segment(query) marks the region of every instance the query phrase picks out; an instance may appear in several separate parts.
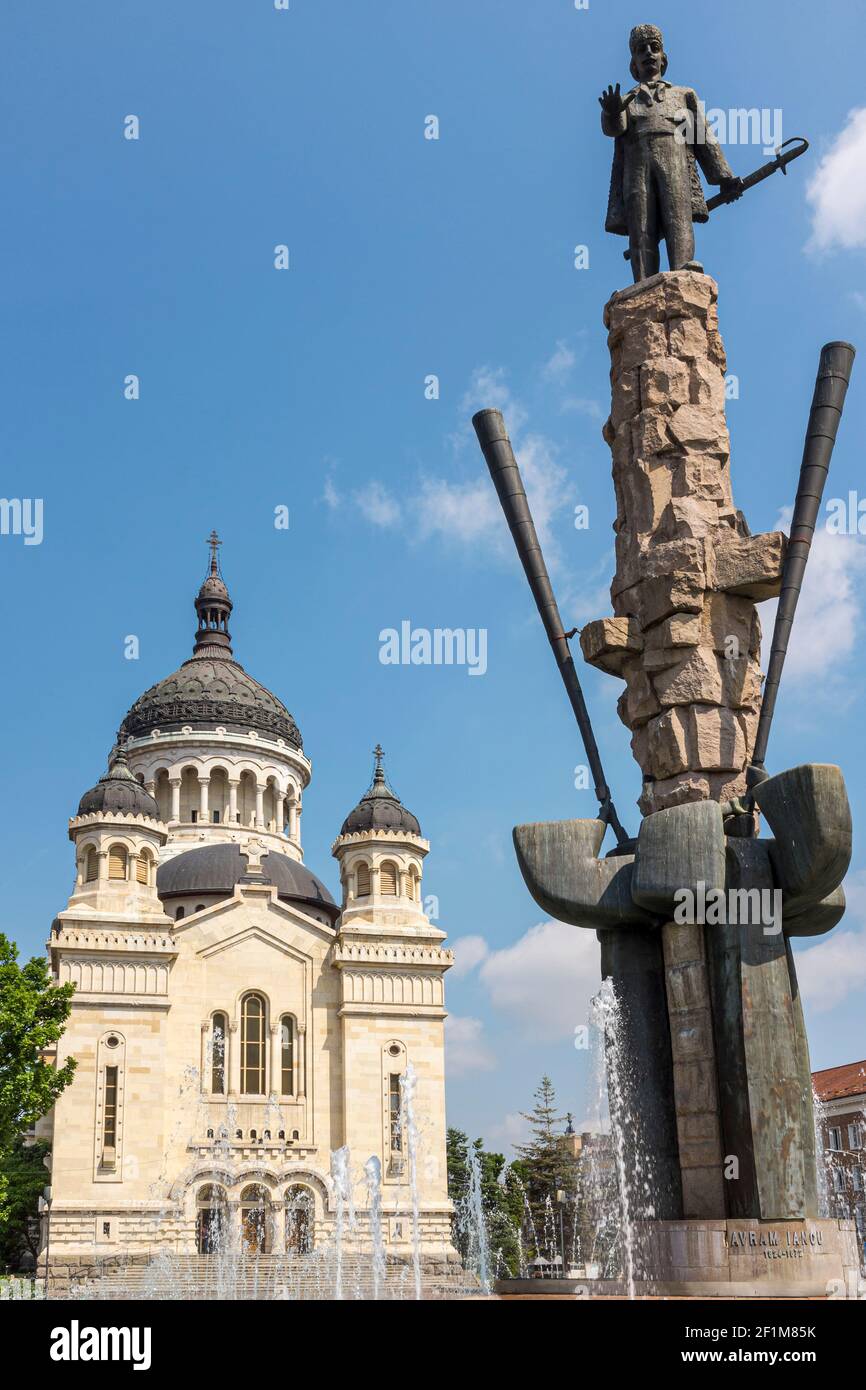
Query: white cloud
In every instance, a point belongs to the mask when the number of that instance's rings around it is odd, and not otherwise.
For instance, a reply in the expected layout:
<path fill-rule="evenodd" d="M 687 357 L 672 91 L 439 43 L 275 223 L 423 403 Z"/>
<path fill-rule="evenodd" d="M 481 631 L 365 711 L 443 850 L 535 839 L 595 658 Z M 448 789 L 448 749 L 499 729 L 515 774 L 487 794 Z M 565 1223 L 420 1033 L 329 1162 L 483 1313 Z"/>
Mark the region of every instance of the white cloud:
<path fill-rule="evenodd" d="M 866 917 L 866 871 L 860 870 L 849 876 L 844 885 L 848 910 L 842 923 L 849 929 L 838 928 L 806 949 L 796 951 L 796 971 L 803 999 L 818 1014 L 834 1008 L 849 995 L 866 986 L 866 928 L 863 924 Z"/>
<path fill-rule="evenodd" d="M 446 1060 L 447 1072 L 450 1077 L 464 1076 L 476 1072 L 493 1070 L 496 1065 L 495 1057 L 484 1037 L 484 1026 L 481 1020 L 466 1016 L 449 1015 L 445 1022 Z"/>
<path fill-rule="evenodd" d="M 812 206 L 813 227 L 808 249 L 826 250 L 836 245 L 847 249 L 866 248 L 866 134 L 866 106 L 850 111 L 846 124 L 822 158 L 816 172 L 807 189 L 807 199 Z"/>
<path fill-rule="evenodd" d="M 467 935 L 450 943 L 454 952 L 455 962 L 449 973 L 450 978 L 461 978 L 471 973 L 489 954 L 489 949 L 487 943 L 481 935 Z"/>
<path fill-rule="evenodd" d="M 857 536 L 835 535 L 820 527 L 815 533 L 791 635 L 784 671 L 785 684 L 806 680 L 814 684 L 819 653 L 822 671 L 830 673 L 821 680 L 832 682 L 843 664 L 859 648 L 863 613 L 863 578 L 866 573 L 866 539 Z M 777 602 L 762 605 L 763 643 L 761 664 L 766 672 Z M 778 516 L 777 528 L 789 530 L 792 510 L 788 507 Z"/>
<path fill-rule="evenodd" d="M 462 418 L 467 418 L 477 409 L 492 407 L 502 412 L 522 475 L 535 525 L 550 568 L 555 568 L 559 559 L 552 531 L 555 518 L 572 499 L 567 473 L 556 460 L 556 446 L 545 435 L 525 433 L 528 416 L 522 404 L 512 395 L 502 368 L 478 368 L 459 407 Z M 470 481 L 453 481 L 428 475 L 422 481 L 420 491 L 412 506 L 420 539 L 440 535 L 444 540 L 475 544 L 482 542 L 504 553 L 512 546 L 496 495 L 478 455 Z M 466 434 L 455 437 L 457 443 L 466 443 Z"/>
<path fill-rule="evenodd" d="M 594 932 L 550 920 L 534 926 L 511 946 L 491 953 L 480 966 L 480 977 L 488 991 L 493 1007 L 516 1020 L 524 1032 L 538 1041 L 554 1041 L 573 1036 L 576 1027 L 588 1022 L 590 997 L 599 989 L 600 979 L 597 942 Z"/>
<path fill-rule="evenodd" d="M 399 522 L 401 515 L 400 504 L 382 484 L 374 480 L 354 493 L 354 499 L 363 516 L 373 524 L 385 528 L 392 527 Z"/>
<path fill-rule="evenodd" d="M 342 499 L 330 474 L 325 480 L 323 492 L 323 499 L 327 506 L 332 510 L 336 510 L 341 504 Z"/>
<path fill-rule="evenodd" d="M 560 410 L 564 413 L 576 413 L 584 415 L 593 420 L 603 424 L 608 414 L 599 402 L 593 399 L 580 397 L 567 397 L 561 403 Z"/>
<path fill-rule="evenodd" d="M 499 1144 L 506 1148 L 526 1143 L 531 1137 L 531 1130 L 530 1123 L 521 1112 L 508 1112 L 500 1123 L 490 1126 L 488 1130 L 488 1138 L 490 1145 Z"/>
<path fill-rule="evenodd" d="M 576 363 L 576 355 L 563 339 L 559 339 L 556 344 L 554 352 L 542 368 L 542 376 L 549 380 L 560 381 L 569 373 Z"/>

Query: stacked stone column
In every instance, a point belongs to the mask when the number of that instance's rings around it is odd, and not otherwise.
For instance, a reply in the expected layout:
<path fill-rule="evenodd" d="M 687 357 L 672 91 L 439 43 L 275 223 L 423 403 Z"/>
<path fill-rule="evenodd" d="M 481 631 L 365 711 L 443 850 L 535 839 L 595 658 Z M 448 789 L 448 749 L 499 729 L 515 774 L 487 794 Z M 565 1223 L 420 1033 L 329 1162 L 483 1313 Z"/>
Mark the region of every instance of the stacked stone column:
<path fill-rule="evenodd" d="M 753 536 L 733 500 L 730 477 L 730 446 L 725 414 L 725 354 L 718 328 L 717 287 L 712 278 L 689 270 L 659 274 L 614 295 L 604 310 L 611 356 L 612 406 L 604 435 L 611 448 L 616 499 L 616 572 L 610 592 L 615 616 L 590 623 L 581 632 L 581 646 L 586 661 L 626 680 L 618 711 L 632 734 L 632 749 L 645 777 L 639 805 L 645 814 L 689 801 L 732 799 L 745 791 L 745 772 L 756 732 L 762 679 L 759 663 L 761 632 L 755 602 L 778 594 L 786 539 L 781 532 Z"/>

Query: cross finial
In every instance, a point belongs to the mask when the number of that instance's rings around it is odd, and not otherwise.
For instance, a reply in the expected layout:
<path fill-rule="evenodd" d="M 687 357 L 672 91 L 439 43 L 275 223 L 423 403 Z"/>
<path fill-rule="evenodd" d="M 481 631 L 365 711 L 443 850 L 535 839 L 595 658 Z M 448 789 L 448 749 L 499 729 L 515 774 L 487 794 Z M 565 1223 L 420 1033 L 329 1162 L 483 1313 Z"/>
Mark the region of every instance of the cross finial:
<path fill-rule="evenodd" d="M 384 782 L 384 774 L 382 766 L 382 762 L 384 755 L 384 751 L 379 742 L 373 750 L 376 760 L 376 764 L 374 774 L 374 784 L 380 784 Z"/>
<path fill-rule="evenodd" d="M 206 541 L 209 546 L 211 551 L 210 570 L 211 574 L 218 574 L 217 549 L 223 544 L 214 528 Z"/>

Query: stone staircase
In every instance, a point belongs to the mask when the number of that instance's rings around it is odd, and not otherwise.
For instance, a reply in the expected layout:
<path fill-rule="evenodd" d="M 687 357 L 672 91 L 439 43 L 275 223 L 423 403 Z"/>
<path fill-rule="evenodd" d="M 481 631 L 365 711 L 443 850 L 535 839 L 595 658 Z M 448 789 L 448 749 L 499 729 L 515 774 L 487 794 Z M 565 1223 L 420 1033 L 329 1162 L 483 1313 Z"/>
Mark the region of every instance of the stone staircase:
<path fill-rule="evenodd" d="M 345 1255 L 339 1272 L 332 1247 L 308 1255 L 262 1255 L 254 1256 L 158 1254 L 149 1263 L 109 1263 L 94 1276 L 52 1291 L 51 1297 L 90 1300 L 151 1300 L 196 1301 L 248 1300 L 335 1300 L 339 1281 L 344 1301 L 371 1300 L 377 1295 L 370 1256 Z M 472 1276 L 445 1261 L 421 1266 L 421 1294 L 423 1299 L 459 1299 L 478 1293 Z M 416 1295 L 412 1262 L 390 1262 L 378 1289 L 379 1300 L 412 1300 Z"/>

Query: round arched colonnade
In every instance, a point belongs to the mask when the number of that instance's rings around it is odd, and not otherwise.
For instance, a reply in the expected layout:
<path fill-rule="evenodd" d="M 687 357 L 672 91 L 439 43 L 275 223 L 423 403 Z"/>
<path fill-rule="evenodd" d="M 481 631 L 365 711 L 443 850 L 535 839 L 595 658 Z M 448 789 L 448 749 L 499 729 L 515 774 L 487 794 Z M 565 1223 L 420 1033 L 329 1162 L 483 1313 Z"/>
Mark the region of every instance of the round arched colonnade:
<path fill-rule="evenodd" d="M 200 1255 L 214 1255 L 231 1251 L 247 1255 L 276 1254 L 304 1255 L 312 1251 L 323 1226 L 329 1226 L 329 1192 L 325 1182 L 305 1168 L 277 1178 L 258 1169 L 237 1175 L 212 1172 L 195 1180 L 190 1189 L 191 1209 L 188 1213 L 195 1220 L 195 1248 Z"/>
<path fill-rule="evenodd" d="M 247 758 L 203 757 L 189 754 L 172 762 L 161 760 L 145 768 L 132 754 L 133 770 L 143 773 L 145 789 L 158 801 L 161 819 L 167 824 L 222 824 L 269 831 L 299 842 L 302 804 L 302 783 L 283 768 Z"/>

